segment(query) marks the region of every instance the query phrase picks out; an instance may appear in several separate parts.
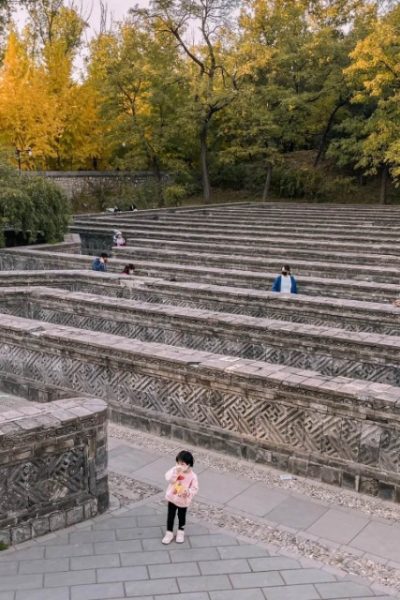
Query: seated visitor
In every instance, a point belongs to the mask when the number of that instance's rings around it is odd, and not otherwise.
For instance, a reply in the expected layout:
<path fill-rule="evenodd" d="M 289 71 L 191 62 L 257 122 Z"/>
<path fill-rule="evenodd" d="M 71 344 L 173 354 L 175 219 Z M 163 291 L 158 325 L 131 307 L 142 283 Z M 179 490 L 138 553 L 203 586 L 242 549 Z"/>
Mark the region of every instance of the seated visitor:
<path fill-rule="evenodd" d="M 113 238 L 113 244 L 117 246 L 118 247 L 124 246 L 126 245 L 126 241 L 124 237 L 123 236 L 121 231 L 115 230 Z"/>
<path fill-rule="evenodd" d="M 130 263 L 125 266 L 122 272 L 122 274 L 131 275 L 134 273 L 134 269 L 135 269 L 134 265 Z"/>
<path fill-rule="evenodd" d="M 93 260 L 92 265 L 92 270 L 97 271 L 103 272 L 107 271 L 108 254 L 106 253 L 101 253 L 100 257 L 97 257 Z"/>
<path fill-rule="evenodd" d="M 272 291 L 276 292 L 285 293 L 291 293 L 296 294 L 298 290 L 297 289 L 297 283 L 295 279 L 291 274 L 289 265 L 283 265 L 281 273 L 273 282 Z"/>

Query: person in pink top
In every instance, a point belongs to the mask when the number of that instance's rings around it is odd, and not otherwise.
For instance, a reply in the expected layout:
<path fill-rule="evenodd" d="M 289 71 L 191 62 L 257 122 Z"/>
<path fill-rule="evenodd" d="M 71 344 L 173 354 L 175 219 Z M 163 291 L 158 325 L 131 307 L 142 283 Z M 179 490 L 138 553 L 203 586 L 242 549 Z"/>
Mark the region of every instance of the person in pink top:
<path fill-rule="evenodd" d="M 198 493 L 198 479 L 193 470 L 194 460 L 193 455 L 187 451 L 180 451 L 176 458 L 176 466 L 169 470 L 165 475 L 168 485 L 165 498 L 168 502 L 167 530 L 162 541 L 163 544 L 170 544 L 174 537 L 173 529 L 176 513 L 178 513 L 178 530 L 176 536 L 176 543 L 184 543 L 184 530 L 186 522 L 186 516 L 187 510 L 193 498 Z"/>

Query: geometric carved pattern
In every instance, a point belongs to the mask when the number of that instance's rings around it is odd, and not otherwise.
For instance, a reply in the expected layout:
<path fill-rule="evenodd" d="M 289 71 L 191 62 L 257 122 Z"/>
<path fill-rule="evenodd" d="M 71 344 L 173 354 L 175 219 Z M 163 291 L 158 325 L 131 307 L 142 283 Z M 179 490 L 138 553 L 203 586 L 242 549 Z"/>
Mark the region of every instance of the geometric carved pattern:
<path fill-rule="evenodd" d="M 346 355 L 343 351 L 334 353 L 319 351 L 312 347 L 304 345 L 293 349 L 287 344 L 282 346 L 277 335 L 275 343 L 253 343 L 241 337 L 230 339 L 228 335 L 192 333 L 187 329 L 182 331 L 179 327 L 173 328 L 173 324 L 162 323 L 149 326 L 144 323 L 131 323 L 106 317 L 89 316 L 41 307 L 31 303 L 33 318 L 47 322 L 89 330 L 103 332 L 148 342 L 163 343 L 173 346 L 184 347 L 267 362 L 275 364 L 283 364 L 294 368 L 315 370 L 324 375 L 348 377 L 393 385 L 400 385 L 400 371 L 396 365 L 376 362 L 370 363 Z"/>
<path fill-rule="evenodd" d="M 0 346 L 0 371 L 15 373 L 48 384 L 71 388 L 76 392 L 88 393 L 103 398 L 112 405 L 131 409 L 138 407 L 174 417 L 184 418 L 205 425 L 214 426 L 269 442 L 281 447 L 317 453 L 328 457 L 355 460 L 368 465 L 377 465 L 379 461 L 397 461 L 400 452 L 398 436 L 393 441 L 388 433 L 379 458 L 379 442 L 382 431 L 380 427 L 374 433 L 370 429 L 361 431 L 360 423 L 355 419 L 329 415 L 317 410 L 284 403 L 278 398 L 272 401 L 272 392 L 266 389 L 261 399 L 259 395 L 254 395 L 248 390 L 246 394 L 204 386 L 197 382 L 193 384 L 160 376 L 155 372 L 148 374 L 131 365 L 124 368 L 114 368 L 106 363 L 69 357 L 65 354 L 53 354 L 28 350 L 17 346 Z M 57 481 L 61 481 L 65 471 L 65 484 L 70 493 L 77 486 L 83 483 L 78 479 L 74 481 L 69 470 L 63 471 L 61 462 L 54 470 L 58 473 Z M 392 458 L 394 452 L 397 458 Z"/>
<path fill-rule="evenodd" d="M 85 449 L 80 446 L 56 455 L 42 456 L 25 463 L 4 467 L 0 473 L 0 479 L 2 483 L 0 498 L 0 516 L 15 511 L 27 510 L 38 505 L 49 502 L 54 502 L 62 498 L 66 498 L 72 495 L 88 491 L 88 479 L 85 475 L 86 469 L 86 458 Z"/>

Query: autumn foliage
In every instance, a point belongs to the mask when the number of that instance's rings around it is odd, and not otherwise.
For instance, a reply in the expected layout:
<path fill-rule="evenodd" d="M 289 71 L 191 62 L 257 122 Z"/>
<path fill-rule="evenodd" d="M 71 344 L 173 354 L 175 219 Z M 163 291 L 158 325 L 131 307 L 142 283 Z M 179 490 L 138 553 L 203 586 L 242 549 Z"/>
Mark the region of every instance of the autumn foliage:
<path fill-rule="evenodd" d="M 0 71 L 0 151 L 20 169 L 145 169 L 154 172 L 160 203 L 164 201 L 163 174 L 166 170 L 175 176 L 175 187 L 189 189 L 200 181 L 206 202 L 210 199 L 212 183 L 256 186 L 266 199 L 273 179 L 283 172 L 286 158 L 295 151 L 313 151 L 315 170 L 326 159 L 336 164 L 350 177 L 381 177 L 381 201 L 385 200 L 387 183 L 400 177 L 400 8 L 397 3 L 383 0 L 208 0 L 152 0 L 147 9 L 132 8 L 123 23 L 104 23 L 99 32 L 86 38 L 87 23 L 74 5 L 61 0 L 21 0 L 28 10 L 27 26 L 19 32 L 10 20 Z"/>

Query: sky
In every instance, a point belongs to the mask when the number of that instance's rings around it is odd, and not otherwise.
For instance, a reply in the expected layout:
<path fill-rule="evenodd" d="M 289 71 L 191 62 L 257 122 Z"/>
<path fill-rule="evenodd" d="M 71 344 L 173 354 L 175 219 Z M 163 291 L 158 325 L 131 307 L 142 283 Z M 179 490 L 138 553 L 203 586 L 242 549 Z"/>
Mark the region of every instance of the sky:
<path fill-rule="evenodd" d="M 100 4 L 99 0 L 76 0 L 77 6 L 82 6 L 82 10 L 84 18 L 88 18 L 90 29 L 88 32 L 89 38 L 94 32 L 99 30 L 100 20 Z M 148 4 L 148 0 L 104 0 L 104 3 L 107 4 L 109 17 L 112 16 L 115 21 L 121 20 L 128 13 L 129 9 L 137 4 L 146 6 Z M 24 15 L 23 11 L 19 11 L 16 16 L 19 26 L 23 26 L 24 22 Z"/>

